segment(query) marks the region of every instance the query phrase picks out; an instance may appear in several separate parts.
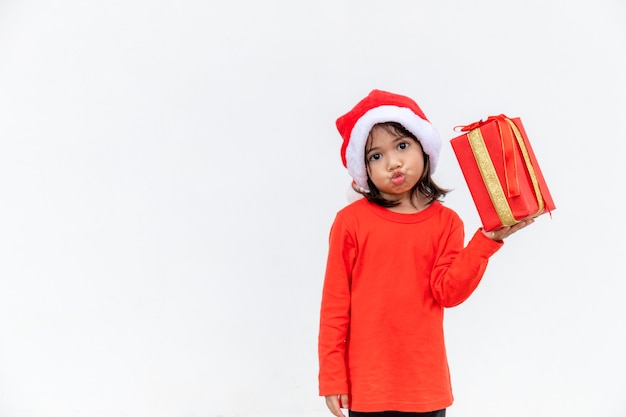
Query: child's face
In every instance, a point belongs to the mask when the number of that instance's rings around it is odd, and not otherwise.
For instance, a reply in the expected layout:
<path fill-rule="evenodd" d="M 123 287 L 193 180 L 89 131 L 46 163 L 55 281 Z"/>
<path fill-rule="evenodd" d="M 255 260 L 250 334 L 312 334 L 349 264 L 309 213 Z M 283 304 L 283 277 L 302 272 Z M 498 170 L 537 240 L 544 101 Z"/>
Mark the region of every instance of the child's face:
<path fill-rule="evenodd" d="M 425 162 L 422 148 L 420 144 L 412 138 L 390 133 L 385 128 L 375 126 L 366 145 L 366 158 L 368 175 L 383 197 L 389 200 L 399 200 L 410 197 L 410 192 L 423 175 Z"/>

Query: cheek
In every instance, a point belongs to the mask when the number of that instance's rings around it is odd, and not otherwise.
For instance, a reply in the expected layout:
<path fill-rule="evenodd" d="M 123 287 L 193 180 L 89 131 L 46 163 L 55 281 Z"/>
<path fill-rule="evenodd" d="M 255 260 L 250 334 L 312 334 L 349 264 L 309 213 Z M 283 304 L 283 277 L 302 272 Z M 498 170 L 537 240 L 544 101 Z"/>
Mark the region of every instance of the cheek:
<path fill-rule="evenodd" d="M 380 176 L 380 167 L 375 164 L 373 167 L 369 165 L 366 168 L 366 169 L 368 176 L 370 179 L 375 178 L 378 176 Z"/>

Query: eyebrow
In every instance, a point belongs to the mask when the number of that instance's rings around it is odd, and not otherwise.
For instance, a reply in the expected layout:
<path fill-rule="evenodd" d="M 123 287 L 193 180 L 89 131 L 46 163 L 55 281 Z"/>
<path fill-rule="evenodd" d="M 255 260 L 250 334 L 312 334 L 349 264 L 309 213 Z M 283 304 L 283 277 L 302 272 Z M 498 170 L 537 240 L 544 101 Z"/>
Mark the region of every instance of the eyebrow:
<path fill-rule="evenodd" d="M 405 136 L 407 135 L 403 136 L 400 136 L 394 139 L 394 143 L 395 142 L 399 140 L 406 139 L 413 139 L 409 136 Z"/>

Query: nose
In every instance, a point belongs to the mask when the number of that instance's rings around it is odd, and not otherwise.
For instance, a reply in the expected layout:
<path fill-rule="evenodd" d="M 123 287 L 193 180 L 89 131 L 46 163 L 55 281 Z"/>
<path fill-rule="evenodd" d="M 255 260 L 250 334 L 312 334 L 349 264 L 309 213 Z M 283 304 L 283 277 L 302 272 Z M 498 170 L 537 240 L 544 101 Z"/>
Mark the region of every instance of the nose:
<path fill-rule="evenodd" d="M 389 160 L 388 169 L 391 171 L 401 167 L 402 165 L 402 163 L 400 159 L 398 158 L 394 158 Z"/>

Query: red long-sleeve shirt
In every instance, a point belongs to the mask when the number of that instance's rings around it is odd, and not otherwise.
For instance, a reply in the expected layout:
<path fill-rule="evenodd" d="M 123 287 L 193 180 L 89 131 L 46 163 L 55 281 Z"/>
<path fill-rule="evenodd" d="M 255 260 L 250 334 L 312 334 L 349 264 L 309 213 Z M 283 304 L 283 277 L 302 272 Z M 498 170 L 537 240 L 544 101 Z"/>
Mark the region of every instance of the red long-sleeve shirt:
<path fill-rule="evenodd" d="M 443 309 L 459 304 L 469 297 L 481 280 L 490 256 L 501 247 L 503 243 L 493 241 L 478 231 L 465 248 L 463 223 L 455 212 L 437 202 L 416 214 L 400 214 L 361 199 L 338 212 L 330 232 L 328 257 L 322 299 L 319 340 L 319 395 L 349 394 L 351 410 L 366 412 L 391 410 L 413 412 L 426 412 L 449 407 L 453 400 L 443 334 Z"/>

